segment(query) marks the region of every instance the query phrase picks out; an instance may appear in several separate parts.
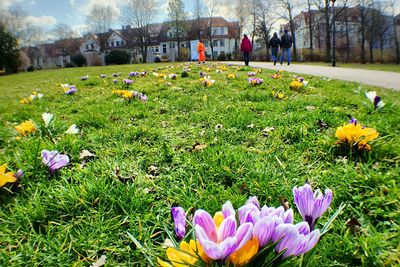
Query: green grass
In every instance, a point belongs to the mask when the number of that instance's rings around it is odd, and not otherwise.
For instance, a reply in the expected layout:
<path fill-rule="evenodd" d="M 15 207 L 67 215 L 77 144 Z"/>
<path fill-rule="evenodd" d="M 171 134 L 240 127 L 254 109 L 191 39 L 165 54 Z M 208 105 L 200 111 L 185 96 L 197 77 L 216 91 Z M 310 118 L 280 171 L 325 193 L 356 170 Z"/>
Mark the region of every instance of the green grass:
<path fill-rule="evenodd" d="M 309 76 L 304 77 L 310 82 L 304 92 L 297 93 L 288 89 L 293 75 L 285 72 L 282 79 L 273 81 L 270 70 L 257 75 L 265 80 L 263 85 L 254 87 L 247 84 L 247 71 L 238 71 L 232 68 L 224 73 L 235 73 L 240 76 L 232 81 L 212 70 L 207 72 L 216 82 L 212 87 L 204 88 L 199 81 L 199 67 L 193 63 L 190 77 L 173 80 L 158 80 L 151 74 L 154 68 L 163 67 L 156 72 L 181 73 L 182 66 L 160 64 L 156 65 L 132 65 L 40 71 L 0 77 L 0 164 L 8 163 L 11 170 L 24 169 L 27 176 L 22 178 L 20 188 L 0 189 L 0 266 L 88 266 L 103 254 L 107 255 L 107 266 L 146 266 L 145 258 L 128 236 L 128 232 L 149 248 L 159 248 L 167 236 L 164 228 L 173 229 L 169 212 L 172 205 L 181 205 L 185 210 L 203 208 L 214 214 L 229 199 L 237 209 L 250 196 L 257 195 L 262 205 L 280 206 L 279 197 L 287 198 L 293 208 L 292 188 L 308 181 L 316 188 L 331 188 L 334 192 L 334 199 L 331 207 L 318 223 L 320 228 L 343 202 L 348 206 L 334 223 L 333 227 L 318 245 L 310 266 L 394 266 L 399 264 L 400 172 L 400 93 L 383 89 Z M 351 116 L 379 132 L 380 136 L 372 145 L 372 153 L 360 157 L 353 156 L 340 152 L 336 145 L 335 130 L 349 120 Z M 147 70 L 151 73 L 147 77 L 135 78 L 131 89 L 145 93 L 150 98 L 146 104 L 138 101 L 127 102 L 111 93 L 113 72 L 121 72 L 120 81 L 131 71 Z M 55 144 L 46 136 L 33 135 L 16 140 L 17 135 L 13 126 L 31 118 L 38 126 L 43 124 L 41 117 L 42 112 L 54 113 L 54 120 L 50 127 Z M 42 149 L 57 150 L 69 155 L 72 163 L 51 177 L 40 161 L 39 153 Z M 380 112 L 375 112 L 363 93 L 375 89 L 387 105 Z M 39 88 L 45 97 L 27 105 L 20 104 L 19 100 Z M 97 156 L 80 169 L 79 152 L 86 148 Z M 75 84 L 79 91 L 73 96 L 64 95 L 59 83 Z M 63 133 L 73 123 L 81 129 L 80 135 L 67 135 Z M 272 97 L 272 90 L 285 92 L 289 99 L 279 100 Z M 261 131 L 267 127 L 276 127 L 267 137 Z M 206 144 L 207 148 L 197 151 L 193 148 L 195 144 Z M 318 127 L 317 120 L 322 120 L 329 126 L 325 129 Z M 89 81 L 80 81 L 80 76 L 90 75 Z M 98 75 L 103 72 L 109 76 L 102 81 Z M 216 129 L 217 124 L 223 124 L 222 129 Z M 295 221 L 301 218 L 296 211 Z M 156 165 L 157 171 L 148 168 Z"/>
<path fill-rule="evenodd" d="M 385 71 L 392 72 L 400 72 L 400 65 L 392 64 L 381 64 L 377 63 L 371 64 L 369 63 L 365 64 L 351 63 L 347 63 L 337 62 L 337 67 L 348 68 L 362 69 L 371 70 Z M 331 63 L 321 62 L 304 62 L 300 63 L 295 63 L 298 64 L 315 65 L 320 66 L 331 66 Z"/>

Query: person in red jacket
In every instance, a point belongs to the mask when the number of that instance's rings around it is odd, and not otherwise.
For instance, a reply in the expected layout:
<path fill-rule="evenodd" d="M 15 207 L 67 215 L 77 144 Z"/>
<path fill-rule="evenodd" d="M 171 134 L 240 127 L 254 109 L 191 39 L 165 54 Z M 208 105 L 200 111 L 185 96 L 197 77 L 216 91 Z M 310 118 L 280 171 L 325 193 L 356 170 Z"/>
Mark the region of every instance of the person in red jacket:
<path fill-rule="evenodd" d="M 246 66 L 249 66 L 250 54 L 250 53 L 252 50 L 252 45 L 249 39 L 245 33 L 244 36 L 241 42 L 241 46 L 240 51 L 243 52 L 244 61 Z"/>

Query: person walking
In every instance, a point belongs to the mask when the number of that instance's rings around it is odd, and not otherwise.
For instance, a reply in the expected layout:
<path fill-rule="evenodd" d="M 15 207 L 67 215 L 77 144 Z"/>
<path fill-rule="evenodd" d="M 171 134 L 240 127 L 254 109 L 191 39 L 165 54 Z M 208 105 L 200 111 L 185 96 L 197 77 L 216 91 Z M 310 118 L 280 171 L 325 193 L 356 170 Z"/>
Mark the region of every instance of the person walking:
<path fill-rule="evenodd" d="M 244 36 L 241 42 L 240 51 L 243 52 L 244 61 L 246 66 L 249 66 L 250 54 L 250 53 L 252 50 L 252 45 L 249 39 L 245 33 Z"/>
<path fill-rule="evenodd" d="M 275 66 L 277 61 L 277 56 L 280 45 L 281 47 L 281 42 L 276 32 L 275 32 L 269 42 L 268 46 L 269 46 L 271 50 L 272 60 L 274 64 Z"/>
<path fill-rule="evenodd" d="M 291 59 L 290 54 L 290 50 L 292 46 L 292 42 L 293 43 L 291 35 L 288 34 L 288 29 L 287 31 L 285 28 L 284 33 L 281 37 L 280 42 L 281 40 L 281 46 L 280 44 L 281 49 L 281 53 L 280 64 L 282 65 L 284 60 L 285 52 L 287 55 L 287 64 L 290 65 Z"/>
<path fill-rule="evenodd" d="M 198 45 L 197 43 L 198 58 L 198 62 L 200 65 L 201 61 L 203 63 L 205 63 L 205 49 L 202 39 L 200 39 Z"/>

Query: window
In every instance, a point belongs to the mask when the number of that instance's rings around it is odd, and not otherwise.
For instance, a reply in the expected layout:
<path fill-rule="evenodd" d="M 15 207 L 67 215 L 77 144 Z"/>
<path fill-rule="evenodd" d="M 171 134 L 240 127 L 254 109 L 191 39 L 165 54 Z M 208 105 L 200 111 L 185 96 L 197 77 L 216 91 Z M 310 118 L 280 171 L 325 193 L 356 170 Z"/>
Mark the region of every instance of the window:
<path fill-rule="evenodd" d="M 94 43 L 90 44 L 91 49 L 94 49 L 94 44 L 92 44 Z"/>
<path fill-rule="evenodd" d="M 183 44 L 182 42 L 181 47 L 184 48 L 185 46 L 184 42 Z"/>
<path fill-rule="evenodd" d="M 164 54 L 167 53 L 167 48 L 166 44 L 163 44 L 163 52 Z"/>
<path fill-rule="evenodd" d="M 218 47 L 218 40 L 213 40 L 213 47 Z"/>
<path fill-rule="evenodd" d="M 224 35 L 224 27 L 221 27 L 220 30 L 221 35 Z"/>
<path fill-rule="evenodd" d="M 213 33 L 211 34 L 216 35 L 218 34 L 218 28 L 213 28 L 213 32 L 212 30 Z"/>
<path fill-rule="evenodd" d="M 89 45 L 87 43 L 85 46 L 86 51 L 87 50 L 89 49 Z"/>
<path fill-rule="evenodd" d="M 216 58 L 218 57 L 218 51 L 214 51 L 213 53 L 213 57 Z"/>
<path fill-rule="evenodd" d="M 123 40 L 121 40 L 121 46 L 124 46 L 125 44 Z"/>
<path fill-rule="evenodd" d="M 205 47 L 209 47 L 209 45 L 208 41 L 204 43 Z"/>
<path fill-rule="evenodd" d="M 118 41 L 116 41 L 116 46 L 120 46 L 120 42 Z"/>
<path fill-rule="evenodd" d="M 220 42 L 220 47 L 224 47 L 225 46 L 224 39 L 221 39 Z"/>
<path fill-rule="evenodd" d="M 175 49 L 175 44 L 176 43 L 172 42 L 170 43 L 169 44 L 169 48 L 171 49 Z"/>
<path fill-rule="evenodd" d="M 114 41 L 111 42 L 111 47 L 115 46 L 114 45 Z"/>

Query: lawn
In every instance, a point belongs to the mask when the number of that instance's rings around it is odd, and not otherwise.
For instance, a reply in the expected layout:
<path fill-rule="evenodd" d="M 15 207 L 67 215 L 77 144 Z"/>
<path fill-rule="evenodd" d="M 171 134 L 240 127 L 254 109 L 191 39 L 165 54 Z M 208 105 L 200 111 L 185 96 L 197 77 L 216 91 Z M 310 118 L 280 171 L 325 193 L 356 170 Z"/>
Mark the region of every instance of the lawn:
<path fill-rule="evenodd" d="M 309 85 L 298 91 L 288 88 L 295 76 L 283 71 L 281 79 L 272 79 L 273 72 L 265 70 L 255 75 L 265 81 L 256 87 L 247 82 L 249 70 L 210 64 L 206 66 L 190 65 L 189 77 L 180 77 L 184 65 L 159 64 L 155 65 L 131 65 L 51 70 L 0 77 L 0 164 L 8 163 L 9 171 L 24 170 L 25 174 L 18 183 L 0 189 L 1 206 L 0 215 L 0 266 L 89 266 L 103 255 L 107 255 L 107 266 L 147 266 L 146 258 L 127 233 L 151 251 L 157 252 L 168 236 L 166 229 L 174 229 L 170 213 L 171 206 L 180 205 L 191 215 L 197 209 L 204 209 L 213 214 L 229 199 L 237 209 L 250 197 L 257 196 L 261 205 L 278 206 L 286 200 L 295 211 L 295 221 L 300 222 L 301 218 L 293 202 L 292 188 L 308 182 L 315 188 L 330 188 L 334 195 L 332 205 L 316 224 L 320 229 L 343 202 L 346 206 L 328 233 L 322 237 L 310 262 L 310 266 L 394 266 L 400 264 L 400 181 L 400 92 L 304 75 Z M 371 143 L 371 152 L 351 153 L 338 147 L 335 130 L 349 121 L 352 117 L 379 132 L 379 137 Z M 41 160 L 40 152 L 44 149 L 57 150 L 69 156 L 70 164 L 51 175 Z M 135 99 L 129 101 L 113 93 L 113 89 L 126 88 L 144 93 L 148 98 L 146 102 Z M 35 133 L 19 137 L 14 126 L 31 119 L 38 129 Z M 374 89 L 386 104 L 381 110 L 375 110 L 364 94 Z M 133 84 L 128 87 L 121 82 L 133 71 L 148 71 L 146 76 L 131 77 Z M 21 101 L 37 89 L 45 96 L 22 105 Z M 75 84 L 78 92 L 67 96 L 59 84 Z M 201 70 L 216 82 L 208 87 L 199 82 Z M 55 115 L 46 129 L 41 115 L 46 111 Z M 81 131 L 72 136 L 64 132 L 74 123 Z M 86 149 L 96 156 L 80 159 L 80 153 Z M 289 261 L 288 266 L 299 265 L 298 257 Z M 167 76 L 172 73 L 178 74 L 175 81 Z M 229 73 L 238 75 L 232 79 L 226 78 Z M 112 73 L 122 73 L 118 78 L 112 78 Z M 82 75 L 90 75 L 88 80 L 80 80 Z M 100 78 L 98 74 L 106 74 L 107 78 Z"/>
<path fill-rule="evenodd" d="M 347 63 L 337 62 L 337 67 L 342 68 L 352 68 L 359 69 L 374 70 L 383 71 L 396 72 L 400 72 L 400 65 L 392 64 L 382 64 L 376 63 L 372 64 L 368 63 L 368 64 Z M 331 66 L 331 63 L 321 62 L 303 62 L 298 64 L 302 64 L 313 65 L 324 66 Z"/>

